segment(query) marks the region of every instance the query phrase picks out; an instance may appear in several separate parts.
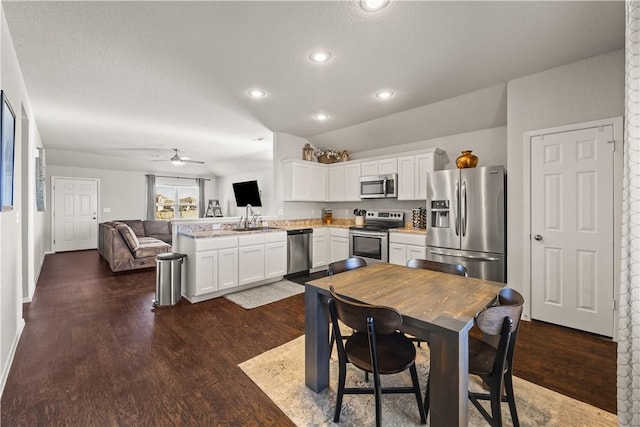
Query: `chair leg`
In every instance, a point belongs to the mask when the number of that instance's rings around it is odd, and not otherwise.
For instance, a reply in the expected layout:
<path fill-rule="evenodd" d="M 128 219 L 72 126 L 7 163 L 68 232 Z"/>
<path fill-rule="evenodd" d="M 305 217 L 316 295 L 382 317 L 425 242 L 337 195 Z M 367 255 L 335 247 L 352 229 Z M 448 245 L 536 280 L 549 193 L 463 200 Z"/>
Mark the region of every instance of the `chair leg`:
<path fill-rule="evenodd" d="M 329 348 L 330 352 L 332 351 L 334 346 L 335 340 L 335 334 L 334 336 L 332 329 L 330 332 L 330 343 Z"/>
<path fill-rule="evenodd" d="M 425 417 L 427 417 L 429 412 L 430 406 L 430 374 L 427 381 L 426 392 L 425 390 L 424 405 Z"/>
<path fill-rule="evenodd" d="M 504 379 L 506 395 L 514 427 L 519 427 L 519 422 L 516 408 L 514 392 L 513 391 L 513 385 L 512 376 L 510 370 L 505 374 Z"/>
<path fill-rule="evenodd" d="M 423 407 L 421 392 L 418 379 L 417 371 L 416 367 L 414 363 L 410 368 L 411 375 L 414 389 L 419 411 L 421 422 L 421 424 L 426 424 L 426 415 L 424 405 Z"/>
<path fill-rule="evenodd" d="M 376 427 L 381 427 L 381 403 L 382 405 L 381 398 L 381 390 L 380 377 L 377 372 L 373 372 L 374 385 L 375 405 Z"/>
<path fill-rule="evenodd" d="M 501 405 L 502 387 L 502 381 L 497 384 L 491 384 L 490 397 L 491 408 L 492 426 L 495 427 L 502 427 Z"/>
<path fill-rule="evenodd" d="M 345 386 L 346 376 L 346 367 L 340 362 L 339 371 L 338 386 L 336 404 L 335 412 L 334 417 L 334 421 L 335 423 L 339 422 L 340 415 Z"/>

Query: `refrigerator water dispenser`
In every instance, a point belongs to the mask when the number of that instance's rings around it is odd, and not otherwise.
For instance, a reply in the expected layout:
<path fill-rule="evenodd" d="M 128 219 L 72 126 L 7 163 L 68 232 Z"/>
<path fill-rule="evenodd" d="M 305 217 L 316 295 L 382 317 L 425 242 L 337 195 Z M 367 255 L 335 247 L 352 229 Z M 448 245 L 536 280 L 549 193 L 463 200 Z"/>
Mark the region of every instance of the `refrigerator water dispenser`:
<path fill-rule="evenodd" d="M 431 209 L 432 213 L 431 218 L 431 227 L 438 228 L 449 228 L 449 200 L 432 200 L 431 203 Z"/>

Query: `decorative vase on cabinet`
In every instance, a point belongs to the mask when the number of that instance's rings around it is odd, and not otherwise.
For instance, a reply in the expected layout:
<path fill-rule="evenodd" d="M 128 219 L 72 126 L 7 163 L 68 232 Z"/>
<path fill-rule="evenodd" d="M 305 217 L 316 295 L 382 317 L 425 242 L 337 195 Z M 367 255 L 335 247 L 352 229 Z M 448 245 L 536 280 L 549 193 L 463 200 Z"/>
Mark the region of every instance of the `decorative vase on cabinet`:
<path fill-rule="evenodd" d="M 472 154 L 472 150 L 464 150 L 461 155 L 456 158 L 456 162 L 457 168 L 473 168 L 477 166 L 478 162 L 478 157 Z"/>

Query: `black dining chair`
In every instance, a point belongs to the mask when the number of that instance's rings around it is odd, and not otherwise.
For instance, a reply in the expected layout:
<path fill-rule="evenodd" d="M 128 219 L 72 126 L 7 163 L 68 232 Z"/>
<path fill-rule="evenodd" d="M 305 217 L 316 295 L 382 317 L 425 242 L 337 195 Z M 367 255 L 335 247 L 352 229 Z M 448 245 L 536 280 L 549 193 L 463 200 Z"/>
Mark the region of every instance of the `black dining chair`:
<path fill-rule="evenodd" d="M 475 324 L 487 337 L 498 337 L 497 346 L 474 337 L 469 337 L 469 373 L 480 377 L 489 389 L 489 393 L 468 392 L 468 398 L 492 427 L 502 427 L 501 402 L 508 403 L 514 427 L 519 427 L 519 423 L 513 390 L 512 371 L 514 353 L 524 301 L 522 295 L 510 288 L 503 288 L 499 293 L 495 304 L 484 309 L 475 316 Z M 427 413 L 429 409 L 429 390 L 430 384 L 428 380 L 424 404 Z M 480 400 L 490 400 L 491 414 L 480 404 Z"/>
<path fill-rule="evenodd" d="M 468 277 L 468 273 L 466 267 L 462 265 L 456 264 L 452 264 L 428 260 L 422 259 L 418 259 L 414 258 L 408 260 L 406 264 L 407 267 L 424 269 L 446 273 L 467 277 Z"/>
<path fill-rule="evenodd" d="M 346 259 L 333 262 L 329 264 L 327 272 L 327 276 L 329 276 L 352 270 L 368 266 L 366 262 L 363 258 L 357 257 L 352 257 Z M 330 344 L 329 348 L 332 349 L 334 344 L 335 337 L 332 331 L 331 333 L 330 340 Z M 368 381 L 368 376 L 366 376 L 366 377 Z"/>
<path fill-rule="evenodd" d="M 463 265 L 455 264 L 451 264 L 429 260 L 413 258 L 407 261 L 406 266 L 410 268 L 414 268 L 423 269 L 445 273 L 468 277 L 467 270 Z M 419 348 L 422 342 L 426 342 L 426 340 L 418 338 L 413 338 L 414 342 L 416 342 Z"/>
<path fill-rule="evenodd" d="M 328 267 L 327 274 L 329 276 L 343 272 L 348 271 L 367 266 L 366 261 L 362 258 L 356 257 L 353 257 L 338 261 L 330 263 Z"/>
<path fill-rule="evenodd" d="M 381 395 L 391 393 L 413 393 L 417 401 L 421 423 L 426 425 L 426 413 L 422 403 L 421 392 L 415 364 L 416 350 L 412 342 L 398 330 L 402 323 L 402 315 L 394 308 L 357 303 L 340 297 L 335 291 L 334 287 L 330 286 L 331 297 L 329 301 L 329 309 L 338 352 L 339 373 L 336 406 L 333 422 L 339 422 L 344 394 L 374 394 L 375 400 L 376 426 L 382 426 Z M 348 362 L 367 373 L 372 373 L 374 386 L 366 388 L 358 387 L 354 388 L 346 387 L 346 372 Z M 381 387 L 380 375 L 398 374 L 409 369 L 412 381 L 412 387 Z M 339 325 L 339 320 L 354 330 L 353 334 L 343 341 Z"/>

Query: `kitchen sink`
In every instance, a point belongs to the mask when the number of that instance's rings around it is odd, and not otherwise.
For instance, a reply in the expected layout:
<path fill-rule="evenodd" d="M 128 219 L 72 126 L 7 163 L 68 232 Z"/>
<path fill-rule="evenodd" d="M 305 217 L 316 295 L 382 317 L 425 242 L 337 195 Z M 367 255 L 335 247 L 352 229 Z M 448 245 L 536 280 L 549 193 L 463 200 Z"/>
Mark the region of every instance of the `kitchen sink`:
<path fill-rule="evenodd" d="M 231 230 L 241 232 L 250 231 L 260 231 L 277 230 L 281 230 L 281 228 L 275 227 L 266 226 L 263 226 L 259 227 L 239 228 L 235 228 Z"/>

